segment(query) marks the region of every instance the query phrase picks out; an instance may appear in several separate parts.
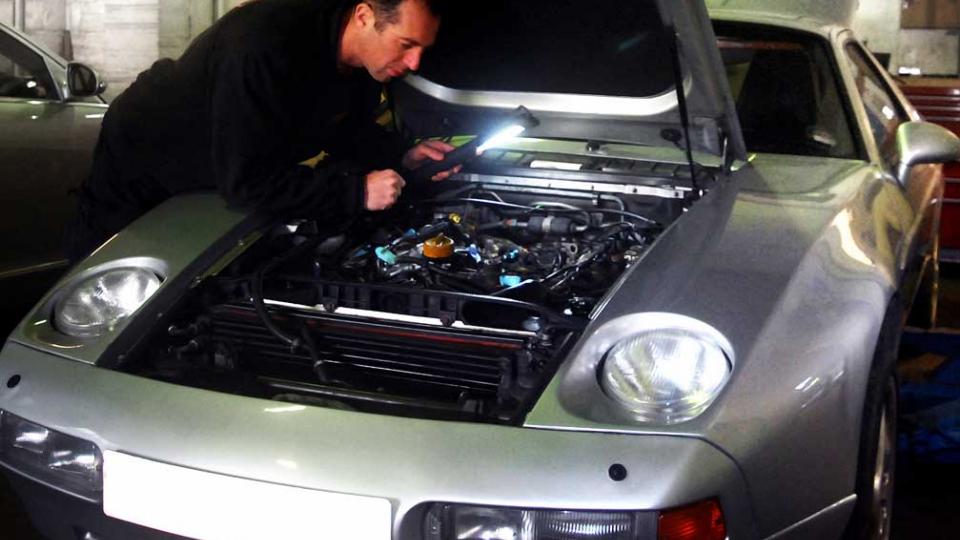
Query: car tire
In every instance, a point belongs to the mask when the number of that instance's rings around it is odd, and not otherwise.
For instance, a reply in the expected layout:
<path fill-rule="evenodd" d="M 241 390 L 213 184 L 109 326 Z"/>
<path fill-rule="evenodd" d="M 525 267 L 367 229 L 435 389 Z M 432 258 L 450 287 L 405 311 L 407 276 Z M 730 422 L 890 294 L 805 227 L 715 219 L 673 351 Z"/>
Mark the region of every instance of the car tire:
<path fill-rule="evenodd" d="M 895 368 L 900 334 L 899 316 L 888 316 L 876 352 L 868 383 L 863 412 L 855 489 L 857 497 L 856 505 L 845 535 L 845 540 L 886 540 L 890 538 L 892 519 L 896 457 L 898 390 Z"/>

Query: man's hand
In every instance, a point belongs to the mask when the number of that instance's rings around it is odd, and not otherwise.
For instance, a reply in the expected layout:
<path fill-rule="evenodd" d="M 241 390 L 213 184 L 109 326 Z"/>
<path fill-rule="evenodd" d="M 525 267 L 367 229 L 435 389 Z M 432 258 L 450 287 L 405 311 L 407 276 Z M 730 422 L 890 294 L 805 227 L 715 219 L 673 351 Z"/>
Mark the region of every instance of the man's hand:
<path fill-rule="evenodd" d="M 403 179 L 395 170 L 381 170 L 371 172 L 365 176 L 365 206 L 367 210 L 374 211 L 379 211 L 387 209 L 393 206 L 396 202 L 405 184 Z"/>
<path fill-rule="evenodd" d="M 414 170 L 423 165 L 427 160 L 442 161 L 447 153 L 455 149 L 455 147 L 445 142 L 436 140 L 427 140 L 420 143 L 407 151 L 402 160 L 402 164 L 405 169 Z M 463 166 L 459 165 L 446 171 L 441 172 L 433 176 L 430 180 L 437 181 L 443 180 L 460 171 Z"/>

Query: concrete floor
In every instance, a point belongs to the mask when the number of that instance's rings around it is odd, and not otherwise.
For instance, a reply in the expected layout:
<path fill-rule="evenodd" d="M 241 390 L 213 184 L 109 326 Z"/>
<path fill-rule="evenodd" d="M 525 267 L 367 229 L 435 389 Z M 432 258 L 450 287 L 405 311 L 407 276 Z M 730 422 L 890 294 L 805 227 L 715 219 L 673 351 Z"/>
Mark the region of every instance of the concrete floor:
<path fill-rule="evenodd" d="M 894 540 L 954 540 L 960 537 L 960 514 L 957 510 L 960 499 L 960 466 L 926 465 L 912 464 L 901 455 L 898 464 L 892 536 Z"/>
<path fill-rule="evenodd" d="M 920 463 L 909 454 L 901 453 L 898 457 L 893 532 L 894 540 L 928 539 L 933 540 L 953 540 L 960 537 L 960 512 L 956 511 L 960 503 L 960 465 L 935 465 Z M 943 265 L 938 316 L 938 332 L 953 334 L 960 333 L 960 264 Z M 904 357 L 909 353 L 902 351 Z"/>
<path fill-rule="evenodd" d="M 954 540 L 960 537 L 960 512 L 956 511 L 960 503 L 960 465 L 948 466 L 917 463 L 909 454 L 900 454 L 898 460 L 896 498 L 892 533 L 894 540 Z M 44 540 L 32 530 L 28 520 L 12 495 L 5 479 L 0 477 L 0 538 L 12 540 Z M 939 331 L 960 333 L 960 264 L 944 266 L 939 315 Z M 11 318 L 0 315 L 0 325 Z"/>

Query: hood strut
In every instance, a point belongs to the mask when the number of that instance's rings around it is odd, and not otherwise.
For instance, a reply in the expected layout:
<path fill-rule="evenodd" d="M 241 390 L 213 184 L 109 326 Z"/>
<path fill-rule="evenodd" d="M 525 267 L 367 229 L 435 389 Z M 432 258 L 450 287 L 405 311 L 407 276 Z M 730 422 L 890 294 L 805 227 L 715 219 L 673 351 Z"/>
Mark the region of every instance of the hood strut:
<path fill-rule="evenodd" d="M 667 41 L 670 45 L 674 78 L 684 142 L 683 146 L 690 171 L 694 199 L 699 199 L 702 195 L 696 173 L 696 164 L 693 158 L 690 136 L 690 123 L 684 87 L 683 75 L 679 50 L 679 41 L 676 29 L 672 26 L 666 26 L 665 31 L 669 33 Z"/>

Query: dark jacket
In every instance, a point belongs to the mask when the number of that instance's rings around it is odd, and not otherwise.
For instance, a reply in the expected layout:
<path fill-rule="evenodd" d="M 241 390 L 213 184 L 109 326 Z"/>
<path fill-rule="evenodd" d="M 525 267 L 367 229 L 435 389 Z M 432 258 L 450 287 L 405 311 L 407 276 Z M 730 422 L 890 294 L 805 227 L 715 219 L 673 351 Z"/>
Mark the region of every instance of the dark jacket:
<path fill-rule="evenodd" d="M 361 68 L 348 72 L 338 69 L 336 58 L 345 6 L 351 2 L 332 0 L 258 0 L 234 9 L 197 38 L 179 60 L 160 59 L 113 102 L 105 117 L 91 175 L 79 193 L 85 238 L 72 241 L 71 252 L 88 251 L 166 198 L 189 191 L 216 189 L 234 207 L 300 217 L 315 217 L 329 224 L 345 226 L 363 209 L 363 176 L 371 170 L 397 167 L 401 148 L 398 140 L 375 125 L 373 117 L 383 88 Z M 314 168 L 299 164 L 323 152 L 329 156 Z"/>

